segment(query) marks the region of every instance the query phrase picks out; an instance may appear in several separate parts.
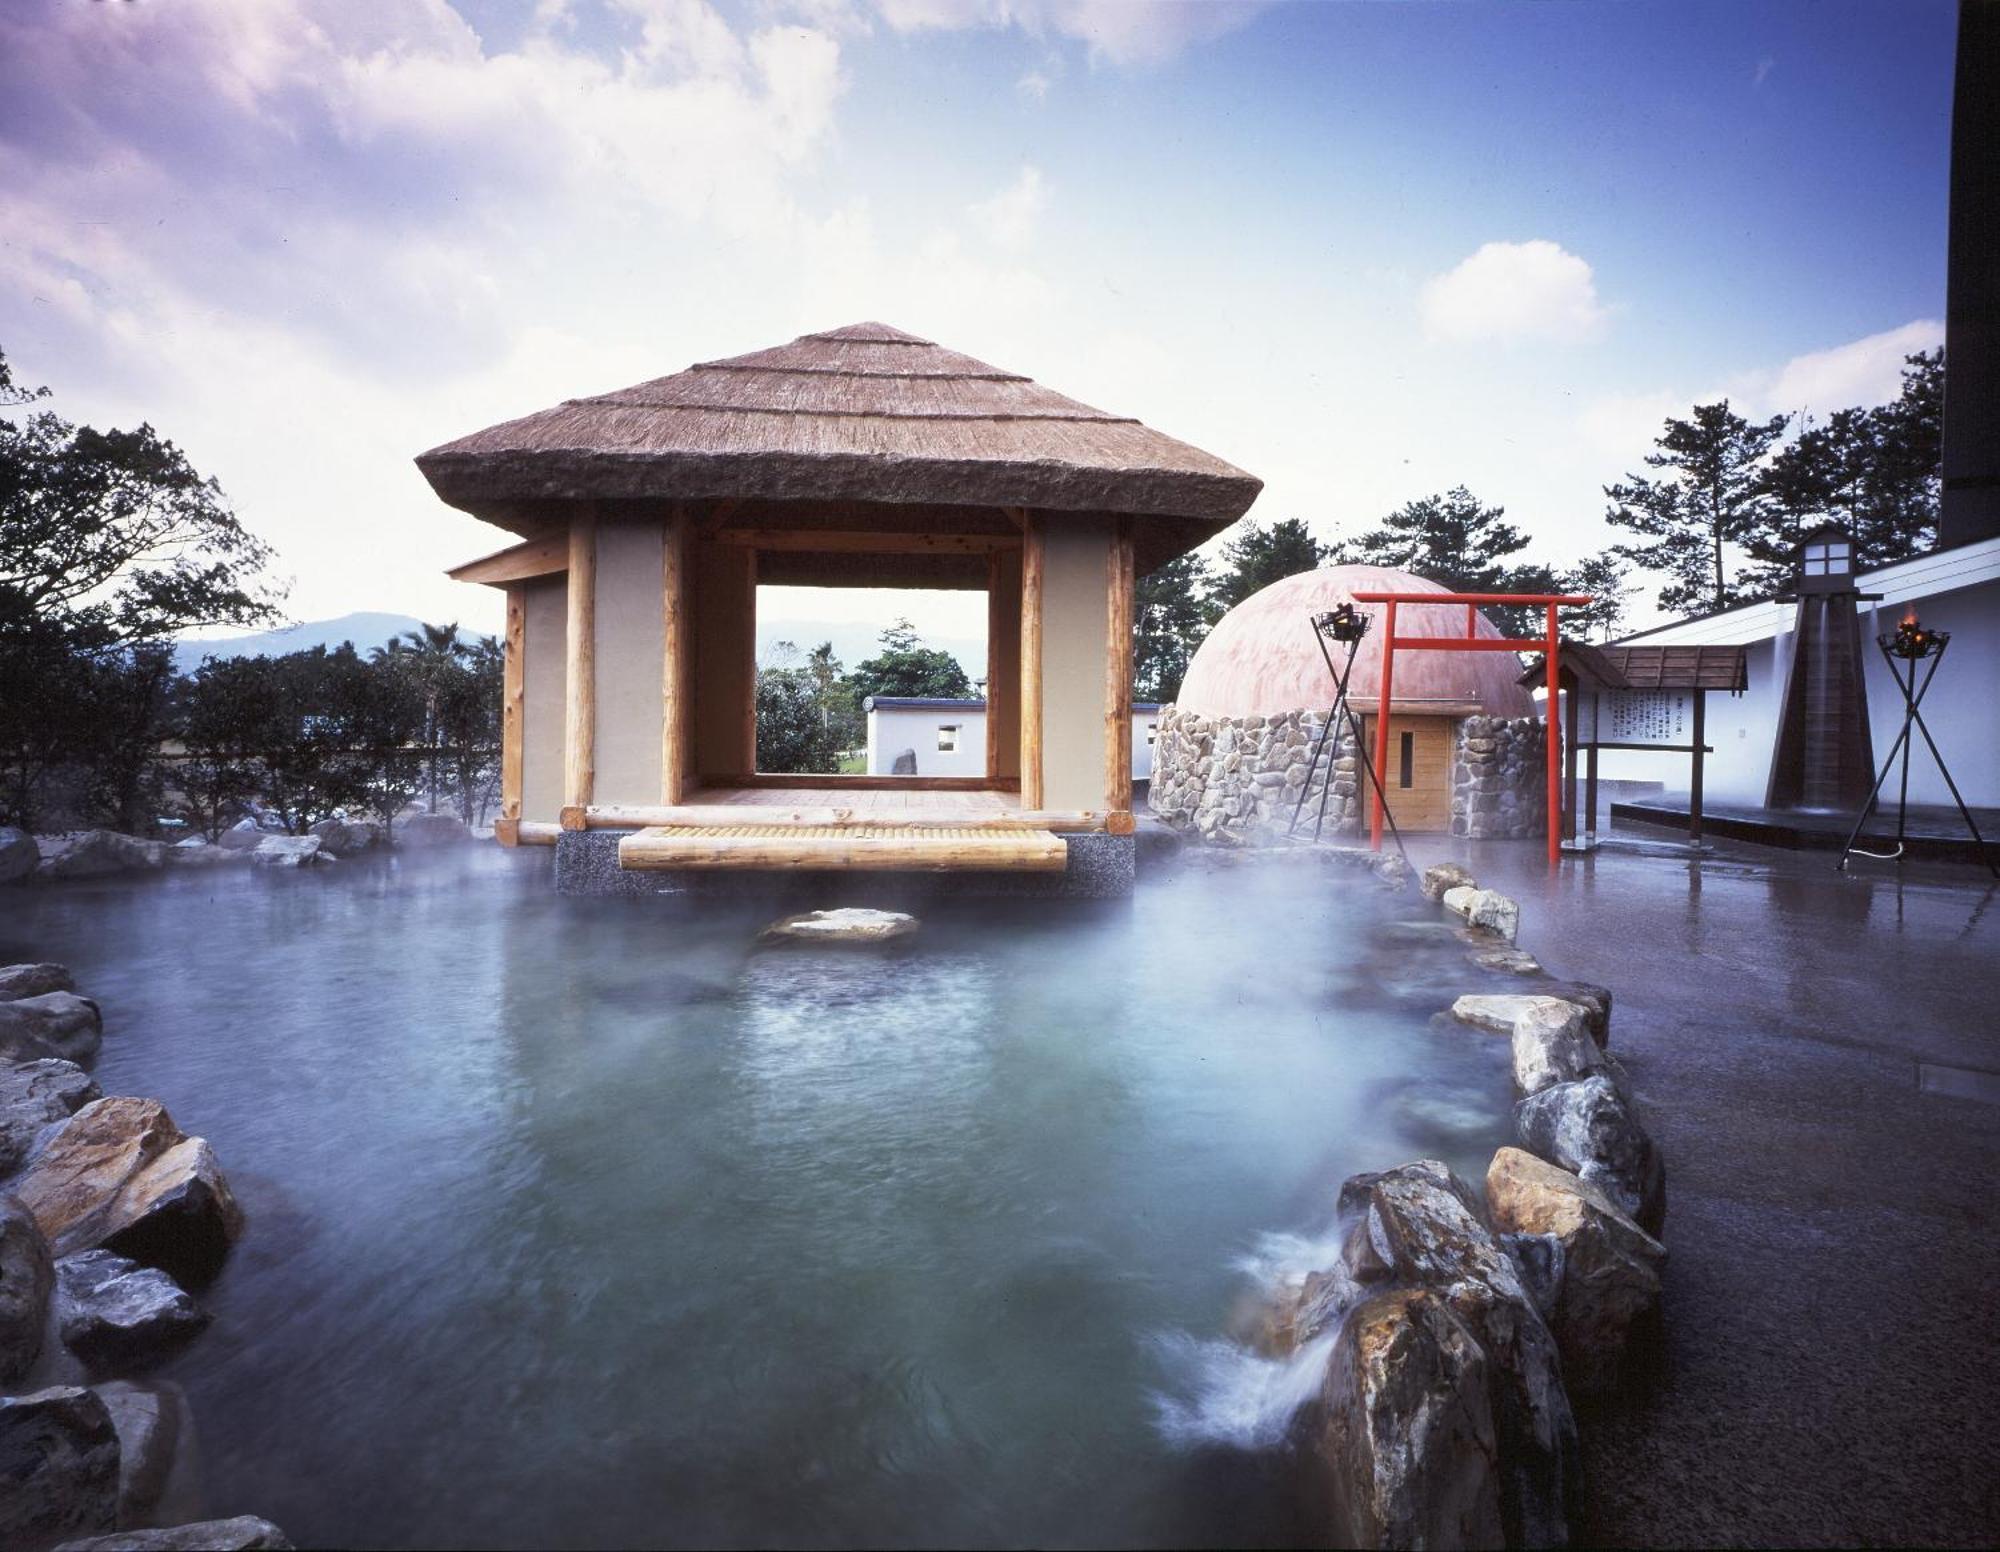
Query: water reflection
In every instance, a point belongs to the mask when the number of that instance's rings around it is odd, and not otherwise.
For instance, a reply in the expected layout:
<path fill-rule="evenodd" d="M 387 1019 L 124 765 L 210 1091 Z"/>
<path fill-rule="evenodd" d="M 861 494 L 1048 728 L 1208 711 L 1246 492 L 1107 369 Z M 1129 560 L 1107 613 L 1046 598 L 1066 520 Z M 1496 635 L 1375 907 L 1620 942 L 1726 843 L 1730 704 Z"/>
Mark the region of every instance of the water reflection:
<path fill-rule="evenodd" d="M 1023 903 L 933 907 L 918 948 L 898 956 L 756 951 L 757 907 L 555 900 L 540 857 L 481 852 L 420 863 L 346 864 L 329 877 L 210 876 L 33 892 L 0 928 L 0 954 L 66 959 L 110 1013 L 100 1077 L 108 1091 L 160 1094 L 184 1124 L 211 1137 L 251 1209 L 252 1230 L 212 1292 L 216 1326 L 173 1367 L 195 1402 L 210 1512 L 270 1514 L 304 1543 L 370 1545 L 1152 1544 L 1296 1535 L 1253 1463 L 1225 1463 L 1161 1426 L 1163 1399 L 1202 1409 L 1202 1379 L 1243 1358 L 1219 1338 L 1244 1288 L 1271 1274 L 1271 1245 L 1321 1233 L 1344 1175 L 1429 1152 L 1476 1171 L 1506 1124 L 1505 1043 L 1427 1023 L 1463 974 L 1462 947 L 1357 881 L 1234 871 L 1151 884 L 1129 908 L 1073 912 Z"/>

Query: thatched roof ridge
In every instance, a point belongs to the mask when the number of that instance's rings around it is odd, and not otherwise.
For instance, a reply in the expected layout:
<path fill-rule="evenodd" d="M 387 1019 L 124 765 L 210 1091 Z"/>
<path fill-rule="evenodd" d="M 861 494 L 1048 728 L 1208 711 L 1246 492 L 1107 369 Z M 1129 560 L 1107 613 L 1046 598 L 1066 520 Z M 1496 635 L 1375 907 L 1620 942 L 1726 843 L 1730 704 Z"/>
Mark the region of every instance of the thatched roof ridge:
<path fill-rule="evenodd" d="M 548 519 L 550 504 L 573 500 L 693 500 L 733 498 L 1002 506 L 1151 515 L 1171 519 L 1175 553 L 1227 525 L 1249 507 L 1262 483 L 1232 465 L 1127 418 L 1095 409 L 1032 381 L 882 324 L 866 323 L 800 337 L 787 345 L 708 363 L 625 389 L 579 399 L 450 442 L 418 457 L 418 465 L 442 499 L 474 514 L 523 531 Z"/>

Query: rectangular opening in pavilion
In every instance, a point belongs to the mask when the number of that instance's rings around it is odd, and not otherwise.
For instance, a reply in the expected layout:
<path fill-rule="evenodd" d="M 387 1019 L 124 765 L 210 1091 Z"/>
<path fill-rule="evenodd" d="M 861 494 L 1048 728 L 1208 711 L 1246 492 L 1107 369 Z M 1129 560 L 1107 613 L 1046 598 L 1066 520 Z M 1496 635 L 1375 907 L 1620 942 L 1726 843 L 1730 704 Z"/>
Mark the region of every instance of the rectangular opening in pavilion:
<path fill-rule="evenodd" d="M 899 331 L 870 323 L 814 336 L 506 423 L 425 453 L 417 463 L 443 500 L 513 532 L 520 542 L 450 573 L 507 592 L 501 842 L 530 845 L 615 831 L 621 870 L 812 869 L 1073 873 L 1081 838 L 1132 845 L 1130 638 L 1134 579 L 1222 530 L 1255 500 L 1257 480 L 1183 443 Z M 988 648 L 986 768 L 969 776 L 760 775 L 756 768 L 756 590 L 760 584 L 961 589 L 986 595 Z"/>

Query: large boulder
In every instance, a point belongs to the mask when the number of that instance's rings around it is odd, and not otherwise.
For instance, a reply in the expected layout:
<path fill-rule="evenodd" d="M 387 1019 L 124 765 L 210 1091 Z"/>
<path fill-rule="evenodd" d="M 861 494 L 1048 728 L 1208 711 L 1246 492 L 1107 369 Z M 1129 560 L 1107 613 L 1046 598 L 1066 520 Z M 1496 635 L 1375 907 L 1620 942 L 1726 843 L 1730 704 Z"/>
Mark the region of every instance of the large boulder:
<path fill-rule="evenodd" d="M 97 1085 L 82 1068 L 67 1060 L 50 1058 L 15 1064 L 0 1062 L 0 1180 L 12 1176 L 26 1159 L 40 1133 L 52 1123 L 63 1121 L 84 1105 L 101 1096 Z"/>
<path fill-rule="evenodd" d="M 1556 1084 L 1574 1081 L 1607 1070 L 1603 1053 L 1589 1033 L 1587 1014 L 1580 1006 L 1555 998 L 1535 998 L 1515 1016 L 1511 1030 L 1512 1060 L 1516 1085 L 1528 1096 Z"/>
<path fill-rule="evenodd" d="M 213 1272 L 242 1228 L 242 1214 L 206 1140 L 182 1134 L 158 1100 L 111 1096 L 85 1105 L 47 1141 L 15 1186 L 59 1257 L 101 1247 L 149 1265 L 161 1266 L 183 1280 L 198 1280 Z"/>
<path fill-rule="evenodd" d="M 1496 935 L 1510 943 L 1514 941 L 1518 931 L 1520 912 L 1517 902 L 1494 890 L 1460 886 L 1447 889 L 1442 896 L 1442 902 L 1446 909 L 1461 917 L 1470 926 Z"/>
<path fill-rule="evenodd" d="M 1500 1546 L 1503 1536 L 1489 1357 L 1443 1295 L 1432 1289 L 1411 1288 L 1379 1293 L 1354 1309 L 1342 1325 L 1327 1364 L 1317 1405 L 1308 1410 L 1307 1448 L 1323 1479 L 1315 1493 L 1327 1517 L 1323 1537 L 1329 1545 L 1363 1548 L 1443 1548 Z"/>
<path fill-rule="evenodd" d="M 1666 1205 L 1664 1169 L 1658 1151 L 1609 1076 L 1601 1073 L 1576 1081 L 1556 1084 L 1517 1103 L 1515 1110 L 1516 1132 L 1526 1151 L 1571 1171 L 1599 1188 L 1615 1205 L 1649 1233 L 1657 1235 L 1663 1225 Z"/>
<path fill-rule="evenodd" d="M 806 944 L 877 945 L 905 938 L 919 931 L 918 918 L 901 913 L 862 908 L 839 908 L 809 912 L 775 921 L 763 930 L 758 941 L 769 944 Z"/>
<path fill-rule="evenodd" d="M 1585 1009 L 1588 1028 L 1599 1047 L 1608 1046 L 1613 994 L 1609 988 L 1593 983 L 1566 980 L 1550 979 L 1538 983 L 1534 989 L 1540 995 L 1555 997 L 1577 1004 Z"/>
<path fill-rule="evenodd" d="M 166 858 L 168 866 L 178 868 L 203 867 L 239 862 L 247 859 L 252 853 L 242 849 L 233 849 L 210 843 L 203 837 L 195 836 L 181 840 L 168 848 Z"/>
<path fill-rule="evenodd" d="M 19 963 L 0 968 L 0 1001 L 9 1001 L 38 996 L 53 992 L 75 992 L 74 980 L 67 967 L 53 962 Z"/>
<path fill-rule="evenodd" d="M 40 851 L 33 835 L 16 827 L 0 825 L 0 885 L 24 879 L 33 874 L 40 860 Z"/>
<path fill-rule="evenodd" d="M 460 817 L 452 814 L 433 813 L 414 815 L 403 821 L 395 837 L 404 848 L 424 848 L 468 843 L 473 839 L 470 829 Z"/>
<path fill-rule="evenodd" d="M 1446 862 L 1425 867 L 1420 877 L 1419 886 L 1423 899 L 1440 902 L 1449 890 L 1457 888 L 1477 888 L 1476 880 L 1470 872 L 1458 864 Z"/>
<path fill-rule="evenodd" d="M 42 860 L 37 869 L 39 876 L 54 879 L 75 879 L 162 868 L 168 848 L 165 842 L 143 839 L 102 829 L 85 832 L 58 852 Z"/>
<path fill-rule="evenodd" d="M 1562 1356 L 1566 1383 L 1571 1395 L 1603 1395 L 1616 1388 L 1632 1332 L 1656 1315 L 1666 1250 L 1595 1186 L 1576 1175 L 1515 1148 L 1501 1148 L 1495 1155 L 1485 1180 L 1488 1208 L 1494 1227 L 1502 1233 L 1553 1239 L 1561 1248 L 1550 1323 Z"/>
<path fill-rule="evenodd" d="M 1490 1033 L 1511 1035 L 1517 1017 L 1539 1003 L 1558 1000 L 1538 994 L 1518 993 L 1514 994 L 1468 994 L 1456 998 L 1449 1012 L 1455 1019 Z"/>
<path fill-rule="evenodd" d="M 253 818 L 245 818 L 220 834 L 217 844 L 228 851 L 254 851 L 266 837 L 275 832 L 266 829 Z"/>
<path fill-rule="evenodd" d="M 64 1542 L 52 1552 L 290 1552 L 294 1545 L 274 1523 L 251 1515 L 175 1526 L 128 1531 L 108 1536 L 96 1536 Z"/>
<path fill-rule="evenodd" d="M 321 837 L 314 835 L 295 836 L 285 835 L 266 835 L 249 854 L 251 862 L 257 865 L 284 868 L 298 868 L 310 866 L 330 858 L 322 855 L 323 847 Z"/>
<path fill-rule="evenodd" d="M 110 1415 L 120 1446 L 118 1524 L 130 1526 L 150 1518 L 167 1492 L 179 1452 L 192 1433 L 191 1417 L 184 1392 L 176 1385 L 112 1381 L 92 1387 Z"/>
<path fill-rule="evenodd" d="M 310 826 L 309 833 L 320 838 L 322 852 L 337 857 L 347 857 L 380 844 L 382 839 L 382 826 L 376 822 L 360 820 L 329 818 Z"/>
<path fill-rule="evenodd" d="M 1534 956 L 1512 945 L 1491 943 L 1475 947 L 1468 957 L 1476 967 L 1490 972 L 1521 976 L 1539 976 L 1543 968 Z"/>
<path fill-rule="evenodd" d="M 1509 1544 L 1550 1545 L 1564 1542 L 1578 1461 L 1575 1420 L 1563 1385 L 1557 1346 L 1509 1257 L 1482 1219 L 1474 1193 L 1441 1162 L 1423 1159 L 1387 1172 L 1352 1176 L 1340 1190 L 1340 1211 L 1348 1226 L 1341 1256 L 1358 1283 L 1438 1291 L 1488 1357 L 1492 1409 L 1500 1453 L 1502 1515 Z"/>
<path fill-rule="evenodd" d="M 41 1350 L 48 1301 L 53 1278 L 49 1248 L 31 1213 L 13 1196 L 0 1196 L 0 1385 L 15 1383 L 26 1374 Z"/>
<path fill-rule="evenodd" d="M 37 1548 L 64 1537 L 109 1532 L 115 1527 L 119 1484 L 119 1442 L 107 1407 L 96 1394 L 80 1387 L 60 1386 L 18 1396 L 0 1396 L 0 1547 Z"/>
<path fill-rule="evenodd" d="M 64 1344 L 92 1369 L 129 1371 L 156 1360 L 204 1329 L 210 1316 L 165 1272 L 100 1249 L 66 1256 L 55 1264 L 58 1331 Z"/>
<path fill-rule="evenodd" d="M 74 1061 L 92 1057 L 102 1043 L 102 1016 L 96 1002 L 69 992 L 57 991 L 0 1002 L 0 1056 L 11 1061 L 34 1061 L 50 1057 Z"/>

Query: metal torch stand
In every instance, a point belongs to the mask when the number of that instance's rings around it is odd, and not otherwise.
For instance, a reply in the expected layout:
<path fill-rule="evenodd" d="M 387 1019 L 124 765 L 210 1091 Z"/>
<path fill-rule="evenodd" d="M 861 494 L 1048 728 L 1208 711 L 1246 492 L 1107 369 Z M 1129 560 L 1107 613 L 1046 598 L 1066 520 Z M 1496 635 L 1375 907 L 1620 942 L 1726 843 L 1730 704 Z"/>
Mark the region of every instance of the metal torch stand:
<path fill-rule="evenodd" d="M 1327 755 L 1327 769 L 1318 802 L 1311 840 L 1316 843 L 1321 839 L 1326 806 L 1334 781 L 1333 763 L 1337 756 L 1338 740 L 1333 734 L 1337 724 L 1353 731 L 1357 757 L 1375 793 L 1377 802 L 1406 865 L 1412 866 L 1378 774 L 1368 752 L 1360 721 L 1350 705 L 1348 687 L 1361 638 L 1348 642 L 1346 662 L 1337 668 L 1322 633 L 1315 623 L 1312 631 L 1337 692 L 1314 745 L 1305 780 L 1300 787 L 1286 835 L 1294 839 L 1314 776 L 1318 772 L 1322 755 Z"/>
<path fill-rule="evenodd" d="M 1921 734 L 1986 865 L 1996 878 L 2000 878 L 2000 868 L 1988 854 L 1987 845 L 1922 717 L 1920 707 L 1949 647 L 1948 636 L 1940 645 L 1919 682 L 1918 668 L 1923 659 L 1898 657 L 1884 640 L 1877 640 L 1906 704 L 1902 726 L 1835 867 L 1844 872 L 1851 854 L 1891 861 L 1901 856 L 1906 837 L 1909 772 L 1913 729 Z M 1876 809 L 1878 797 L 1892 767 L 1901 759 L 1896 851 L 1886 855 L 1857 849 L 1862 829 Z M 1907 677 L 1897 665 L 1904 661 L 1909 665 Z"/>

